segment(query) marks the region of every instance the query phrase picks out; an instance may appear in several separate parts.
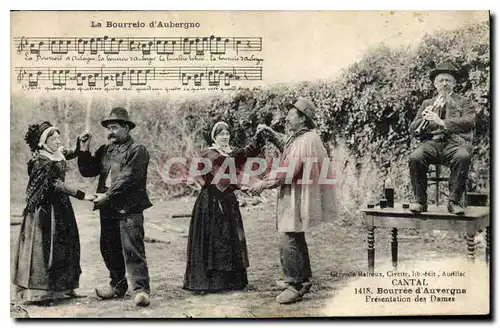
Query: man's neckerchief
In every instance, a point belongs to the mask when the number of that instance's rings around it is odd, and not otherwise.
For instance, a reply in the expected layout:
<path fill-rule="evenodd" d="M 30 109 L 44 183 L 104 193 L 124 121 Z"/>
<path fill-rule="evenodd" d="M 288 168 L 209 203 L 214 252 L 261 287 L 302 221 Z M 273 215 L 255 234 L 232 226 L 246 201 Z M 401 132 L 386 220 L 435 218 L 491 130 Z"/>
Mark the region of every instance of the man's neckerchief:
<path fill-rule="evenodd" d="M 294 132 L 287 140 L 283 148 L 283 151 L 284 153 L 293 142 L 297 138 L 305 133 L 310 131 L 310 129 L 306 127 L 304 127 Z"/>

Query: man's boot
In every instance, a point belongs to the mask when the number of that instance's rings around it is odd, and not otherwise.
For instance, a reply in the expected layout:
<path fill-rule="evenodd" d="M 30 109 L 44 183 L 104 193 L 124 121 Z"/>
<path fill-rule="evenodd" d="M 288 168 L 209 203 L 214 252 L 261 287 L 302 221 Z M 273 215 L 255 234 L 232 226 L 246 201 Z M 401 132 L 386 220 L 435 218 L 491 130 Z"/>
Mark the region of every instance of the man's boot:
<path fill-rule="evenodd" d="M 411 203 L 413 204 L 410 204 L 409 210 L 415 213 L 427 212 L 427 204 L 415 203 Z"/>
<path fill-rule="evenodd" d="M 300 291 L 301 295 L 305 295 L 305 294 L 309 293 L 312 287 L 312 283 L 308 281 L 309 282 L 306 282 L 302 283 L 302 289 Z"/>
<path fill-rule="evenodd" d="M 463 215 L 465 212 L 463 208 L 457 203 L 451 200 L 449 200 L 447 209 L 449 213 L 457 215 Z"/>
<path fill-rule="evenodd" d="M 96 294 L 99 298 L 104 299 L 123 298 L 127 292 L 128 286 L 126 279 L 119 281 L 114 287 L 110 285 L 109 285 L 102 288 L 96 288 L 95 290 Z"/>
<path fill-rule="evenodd" d="M 277 302 L 281 304 L 290 304 L 298 301 L 302 299 L 303 294 L 293 286 L 289 284 L 287 288 L 280 293 L 276 298 Z"/>
<path fill-rule="evenodd" d="M 140 292 L 139 292 L 135 295 L 134 302 L 136 306 L 146 307 L 149 306 L 150 302 L 150 298 L 148 293 L 142 291 Z"/>

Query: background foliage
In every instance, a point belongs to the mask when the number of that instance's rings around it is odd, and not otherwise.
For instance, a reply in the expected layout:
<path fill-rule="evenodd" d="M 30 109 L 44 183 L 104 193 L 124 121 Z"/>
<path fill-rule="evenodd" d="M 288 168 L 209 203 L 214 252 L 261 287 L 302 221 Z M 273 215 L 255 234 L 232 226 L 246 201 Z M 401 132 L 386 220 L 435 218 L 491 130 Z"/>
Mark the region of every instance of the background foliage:
<path fill-rule="evenodd" d="M 389 175 L 396 187 L 396 196 L 402 199 L 409 197 L 409 180 L 407 168 L 407 157 L 416 144 L 407 131 L 422 101 L 435 95 L 428 72 L 444 60 L 461 68 L 464 77 L 455 90 L 478 104 L 472 169 L 469 189 L 489 193 L 490 141 L 490 65 L 489 24 L 485 23 L 425 36 L 417 47 L 404 49 L 392 49 L 382 45 L 367 52 L 362 59 L 348 67 L 334 80 L 307 82 L 287 85 L 283 84 L 218 96 L 193 99 L 174 100 L 164 96 L 130 98 L 111 104 L 104 98 L 85 99 L 77 98 L 56 99 L 45 96 L 38 98 L 13 97 L 11 104 L 11 198 L 22 200 L 27 180 L 26 163 L 30 155 L 23 138 L 29 124 L 47 119 L 59 126 L 65 139 L 73 145 L 77 135 L 84 132 L 86 108 L 92 108 L 93 149 L 105 142 L 104 130 L 99 123 L 112 106 L 122 105 L 128 108 L 138 125 L 134 131 L 134 137 L 145 145 L 151 152 L 151 165 L 149 171 L 149 191 L 155 197 L 170 197 L 196 192 L 196 187 L 183 185 L 171 186 L 164 184 L 161 178 L 161 165 L 168 158 L 174 156 L 193 156 L 205 147 L 212 124 L 221 118 L 233 126 L 233 143 L 242 147 L 253 134 L 258 123 L 266 123 L 281 131 L 286 113 L 283 104 L 300 96 L 310 98 L 317 107 L 317 120 L 322 138 L 330 147 L 331 155 L 337 163 L 337 176 L 345 213 L 354 210 L 362 203 L 379 197 L 384 179 Z M 73 160 L 68 178 L 89 191 L 95 189 L 95 182 L 80 177 Z M 275 152 L 270 146 L 266 151 Z"/>

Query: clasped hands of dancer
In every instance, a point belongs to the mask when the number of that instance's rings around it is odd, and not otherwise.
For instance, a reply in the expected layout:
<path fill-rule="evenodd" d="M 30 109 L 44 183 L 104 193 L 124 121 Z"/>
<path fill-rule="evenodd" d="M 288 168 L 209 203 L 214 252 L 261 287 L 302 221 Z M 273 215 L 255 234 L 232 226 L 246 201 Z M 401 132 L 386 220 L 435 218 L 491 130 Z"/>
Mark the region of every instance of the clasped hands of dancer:
<path fill-rule="evenodd" d="M 99 204 L 100 203 L 106 199 L 106 195 L 103 193 L 96 193 L 94 194 L 87 194 L 85 195 L 84 200 L 92 202 L 95 204 Z"/>
<path fill-rule="evenodd" d="M 241 187 L 241 190 L 246 193 L 252 196 L 257 196 L 261 194 L 263 190 L 267 188 L 272 183 L 271 181 L 263 180 L 259 180 L 259 181 L 249 186 L 245 186 Z M 276 132 L 270 127 L 264 124 L 259 124 L 256 131 L 255 136 L 258 137 L 262 137 L 262 136 L 267 139 L 270 135 L 274 135 Z"/>

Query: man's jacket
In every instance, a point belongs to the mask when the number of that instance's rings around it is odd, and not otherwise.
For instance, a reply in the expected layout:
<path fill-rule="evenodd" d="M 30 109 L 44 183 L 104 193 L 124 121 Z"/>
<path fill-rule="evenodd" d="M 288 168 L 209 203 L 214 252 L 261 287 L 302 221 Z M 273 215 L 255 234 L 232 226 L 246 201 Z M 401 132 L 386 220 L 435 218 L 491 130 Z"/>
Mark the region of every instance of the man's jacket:
<path fill-rule="evenodd" d="M 97 193 L 105 193 L 107 197 L 101 204 L 96 205 L 96 209 L 109 208 L 124 213 L 138 213 L 152 206 L 148 196 L 146 188 L 147 180 L 147 170 L 149 162 L 149 154 L 146 148 L 142 144 L 134 143 L 133 139 L 130 137 L 124 144 L 114 144 L 102 145 L 96 152 L 94 156 L 88 151 L 80 151 L 78 157 L 78 165 L 81 175 L 85 177 L 92 177 L 99 176 L 99 180 L 97 189 Z M 111 172 L 112 177 L 108 177 Z"/>

